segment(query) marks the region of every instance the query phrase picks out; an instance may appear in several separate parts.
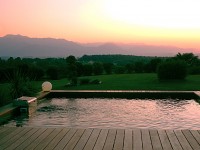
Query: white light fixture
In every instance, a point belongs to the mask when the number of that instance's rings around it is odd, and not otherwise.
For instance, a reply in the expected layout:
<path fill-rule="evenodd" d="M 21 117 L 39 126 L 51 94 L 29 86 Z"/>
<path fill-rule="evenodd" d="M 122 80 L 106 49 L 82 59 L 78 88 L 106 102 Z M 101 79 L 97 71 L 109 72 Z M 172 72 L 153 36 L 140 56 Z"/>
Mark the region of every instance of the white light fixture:
<path fill-rule="evenodd" d="M 50 82 L 46 81 L 42 84 L 42 90 L 46 92 L 49 91 L 51 91 L 52 87 L 52 84 Z"/>

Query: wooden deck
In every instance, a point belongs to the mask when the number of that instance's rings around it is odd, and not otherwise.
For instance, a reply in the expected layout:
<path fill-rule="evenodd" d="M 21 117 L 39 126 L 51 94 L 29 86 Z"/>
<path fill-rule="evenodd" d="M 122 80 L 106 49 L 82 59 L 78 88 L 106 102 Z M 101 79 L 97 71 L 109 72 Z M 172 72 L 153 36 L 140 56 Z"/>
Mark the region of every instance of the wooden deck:
<path fill-rule="evenodd" d="M 52 150 L 50 149 L 60 150 L 64 149 L 69 150 L 129 150 L 135 149 L 133 150 L 200 150 L 200 130 L 158 130 L 136 129 L 87 129 L 63 128 L 48 128 L 14 127 L 0 127 L 0 150 L 6 149 L 11 150 L 15 149 L 20 150 L 26 149 L 27 150 L 35 149 L 38 150 Z"/>

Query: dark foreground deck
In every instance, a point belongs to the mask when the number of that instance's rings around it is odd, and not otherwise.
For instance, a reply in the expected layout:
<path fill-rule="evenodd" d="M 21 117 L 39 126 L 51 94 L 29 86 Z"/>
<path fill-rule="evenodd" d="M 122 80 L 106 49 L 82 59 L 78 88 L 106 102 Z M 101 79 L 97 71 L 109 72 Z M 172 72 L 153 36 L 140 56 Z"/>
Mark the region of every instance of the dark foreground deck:
<path fill-rule="evenodd" d="M 48 128 L 14 127 L 0 127 L 0 150 L 8 149 L 12 150 L 15 149 L 21 150 L 25 149 L 29 150 L 33 149 L 40 150 L 46 149 L 47 150 L 55 149 L 60 150 L 64 149 L 69 150 L 118 150 L 175 150 L 200 150 L 200 130 L 158 130 L 136 129 L 98 129 L 86 129 L 64 128 Z"/>

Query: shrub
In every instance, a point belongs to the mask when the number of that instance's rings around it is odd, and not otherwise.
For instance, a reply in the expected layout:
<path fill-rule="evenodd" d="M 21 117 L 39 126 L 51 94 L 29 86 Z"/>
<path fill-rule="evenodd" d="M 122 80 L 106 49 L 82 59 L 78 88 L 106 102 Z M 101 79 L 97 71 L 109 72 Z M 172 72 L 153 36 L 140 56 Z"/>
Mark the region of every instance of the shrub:
<path fill-rule="evenodd" d="M 30 69 L 30 73 L 29 74 L 31 75 L 29 75 L 31 79 L 38 80 L 42 79 L 44 77 L 44 73 L 45 74 L 43 69 L 38 67 L 31 67 Z"/>
<path fill-rule="evenodd" d="M 31 96 L 35 95 L 36 90 L 33 87 L 30 81 L 30 78 L 22 71 L 18 70 L 14 70 L 12 75 L 10 76 L 8 73 L 7 77 L 10 84 L 10 93 L 13 99 L 18 98 L 25 95 L 26 96 Z"/>
<path fill-rule="evenodd" d="M 113 64 L 111 63 L 104 63 L 103 66 L 106 73 L 107 74 L 111 74 L 113 70 Z"/>
<path fill-rule="evenodd" d="M 157 71 L 158 78 L 162 80 L 169 79 L 177 79 L 184 80 L 187 75 L 187 66 L 185 62 L 180 60 L 170 60 L 163 62 L 160 64 L 159 65 Z"/>
<path fill-rule="evenodd" d="M 139 61 L 134 64 L 134 69 L 136 73 L 143 73 L 144 72 L 144 68 L 145 66 L 144 62 Z"/>
<path fill-rule="evenodd" d="M 93 65 L 91 64 L 87 64 L 83 65 L 83 75 L 87 76 L 91 76 L 93 73 Z"/>
<path fill-rule="evenodd" d="M 86 78 L 82 79 L 80 79 L 80 85 L 85 85 L 90 83 L 90 79 Z"/>
<path fill-rule="evenodd" d="M 0 68 L 0 82 L 5 82 L 6 80 L 6 76 L 5 75 L 6 69 L 2 68 L 4 69 Z"/>
<path fill-rule="evenodd" d="M 48 68 L 46 72 L 48 76 L 51 80 L 57 80 L 58 78 L 58 69 L 56 67 L 52 66 Z"/>
<path fill-rule="evenodd" d="M 192 66 L 190 67 L 189 68 L 189 74 L 195 75 L 199 75 L 200 73 L 200 66 Z"/>
<path fill-rule="evenodd" d="M 103 68 L 104 70 L 102 63 L 95 62 L 93 65 L 93 71 L 95 75 L 101 75 L 103 72 Z"/>
<path fill-rule="evenodd" d="M 96 79 L 94 80 L 93 80 L 89 83 L 94 84 L 101 84 L 102 82 L 100 80 Z"/>
<path fill-rule="evenodd" d="M 115 66 L 115 68 L 114 73 L 117 74 L 121 74 L 125 73 L 125 67 L 121 66 Z"/>
<path fill-rule="evenodd" d="M 12 103 L 10 95 L 7 90 L 8 89 L 2 88 L 0 90 L 0 106 L 3 106 L 10 103 L 11 101 Z"/>

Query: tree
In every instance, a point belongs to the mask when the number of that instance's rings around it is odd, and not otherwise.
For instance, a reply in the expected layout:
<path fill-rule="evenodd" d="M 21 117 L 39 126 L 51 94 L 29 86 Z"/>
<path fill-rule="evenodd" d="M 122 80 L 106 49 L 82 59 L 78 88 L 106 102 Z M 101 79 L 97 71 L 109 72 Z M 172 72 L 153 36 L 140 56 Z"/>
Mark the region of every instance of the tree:
<path fill-rule="evenodd" d="M 105 69 L 106 74 L 111 74 L 113 69 L 113 64 L 111 63 L 103 63 L 104 71 Z"/>
<path fill-rule="evenodd" d="M 199 61 L 198 56 L 196 56 L 192 53 L 182 53 L 184 54 L 178 53 L 174 58 L 174 59 L 179 60 L 180 60 L 184 61 L 187 65 L 188 73 L 191 74 L 200 74 L 200 66 L 199 68 L 200 64 L 200 59 Z"/>
<path fill-rule="evenodd" d="M 150 69 L 150 72 L 156 72 L 158 65 L 162 62 L 161 58 L 156 58 L 152 59 L 149 63 L 150 67 L 149 65 Z"/>
<path fill-rule="evenodd" d="M 7 79 L 5 73 L 6 73 L 6 69 L 4 68 L 0 68 L 0 82 L 5 82 Z"/>
<path fill-rule="evenodd" d="M 55 80 L 59 79 L 58 78 L 58 69 L 54 66 L 50 66 L 47 70 L 46 72 L 50 79 Z"/>
<path fill-rule="evenodd" d="M 14 59 L 14 61 L 16 65 L 20 65 L 22 62 L 21 58 L 19 57 L 18 57 Z"/>
<path fill-rule="evenodd" d="M 103 67 L 102 63 L 96 62 L 93 64 L 93 70 L 95 75 L 101 75 L 103 72 Z"/>
<path fill-rule="evenodd" d="M 188 66 L 192 66 L 199 65 L 199 61 L 198 56 L 196 56 L 192 53 L 182 53 L 184 54 L 178 53 L 175 57 L 175 59 L 181 60 L 186 62 Z"/>
<path fill-rule="evenodd" d="M 166 61 L 159 64 L 157 72 L 158 78 L 162 80 L 169 79 L 177 79 L 184 80 L 187 75 L 187 66 L 185 62 L 180 60 L 171 60 L 173 59 Z"/>
<path fill-rule="evenodd" d="M 75 56 L 70 55 L 70 57 L 69 55 L 66 59 L 66 61 L 68 65 L 72 65 L 76 63 L 77 61 L 75 57 Z"/>
<path fill-rule="evenodd" d="M 144 72 L 144 68 L 145 64 L 143 62 L 139 61 L 134 64 L 134 68 L 136 73 L 143 73 Z"/>
<path fill-rule="evenodd" d="M 9 65 L 13 65 L 14 63 L 14 58 L 12 57 L 10 57 L 7 61 Z"/>
<path fill-rule="evenodd" d="M 81 76 L 85 73 L 84 72 L 83 64 L 79 62 L 76 63 L 77 69 L 77 76 Z"/>
<path fill-rule="evenodd" d="M 68 75 L 67 76 L 70 81 L 72 85 L 77 85 L 77 61 L 75 57 L 71 55 L 72 56 L 69 56 L 66 58 L 67 66 Z"/>
<path fill-rule="evenodd" d="M 91 64 L 87 64 L 83 65 L 83 75 L 87 76 L 91 76 L 93 73 L 93 65 Z"/>
<path fill-rule="evenodd" d="M 45 74 L 44 70 L 42 68 L 34 66 L 35 67 L 32 67 L 29 69 L 31 73 L 30 74 L 30 78 L 35 80 L 39 80 L 43 78 Z M 48 73 L 49 71 L 48 75 L 51 76 L 52 79 L 58 79 L 58 69 L 55 67 L 51 67 L 53 68 L 47 68 L 51 70 L 47 70 Z M 56 72 L 53 72 L 54 71 Z"/>
<path fill-rule="evenodd" d="M 114 72 L 117 74 L 124 74 L 125 72 L 125 67 L 123 66 L 115 66 Z"/>
<path fill-rule="evenodd" d="M 132 73 L 134 70 L 134 64 L 128 63 L 130 64 L 126 64 L 125 69 L 126 67 L 127 73 Z"/>

